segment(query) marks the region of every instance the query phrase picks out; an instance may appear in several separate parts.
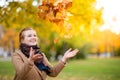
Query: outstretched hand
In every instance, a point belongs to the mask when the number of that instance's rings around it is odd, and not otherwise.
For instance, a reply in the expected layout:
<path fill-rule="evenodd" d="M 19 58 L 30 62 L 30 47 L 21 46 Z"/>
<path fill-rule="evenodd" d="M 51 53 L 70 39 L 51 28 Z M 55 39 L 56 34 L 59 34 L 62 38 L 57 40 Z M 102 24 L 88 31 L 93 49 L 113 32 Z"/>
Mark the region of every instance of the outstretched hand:
<path fill-rule="evenodd" d="M 71 51 L 71 47 L 70 49 L 66 51 L 62 59 L 63 62 L 65 62 L 70 58 L 74 57 L 78 52 L 80 50 L 76 49 L 75 49 Z"/>

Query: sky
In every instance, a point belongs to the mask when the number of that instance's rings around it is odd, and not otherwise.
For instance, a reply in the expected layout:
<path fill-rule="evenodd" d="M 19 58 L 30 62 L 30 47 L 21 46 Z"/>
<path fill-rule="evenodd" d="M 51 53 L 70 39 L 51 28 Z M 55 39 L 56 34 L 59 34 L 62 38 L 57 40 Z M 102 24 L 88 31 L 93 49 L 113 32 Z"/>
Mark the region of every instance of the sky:
<path fill-rule="evenodd" d="M 104 25 L 100 27 L 101 32 L 102 31 L 106 29 L 110 30 L 115 33 L 118 34 L 120 34 L 120 3 L 119 5 L 120 1 L 120 0 L 96 0 L 97 2 L 96 8 L 99 9 L 102 7 L 103 9 L 103 15 L 102 16 L 105 23 Z"/>
<path fill-rule="evenodd" d="M 6 0 L 1 0 L 0 1 L 0 6 L 8 5 L 8 2 L 6 2 Z M 25 0 L 15 0 L 14 1 L 19 1 L 22 2 Z M 7 1 L 12 2 L 13 0 L 12 0 L 8 0 Z"/>

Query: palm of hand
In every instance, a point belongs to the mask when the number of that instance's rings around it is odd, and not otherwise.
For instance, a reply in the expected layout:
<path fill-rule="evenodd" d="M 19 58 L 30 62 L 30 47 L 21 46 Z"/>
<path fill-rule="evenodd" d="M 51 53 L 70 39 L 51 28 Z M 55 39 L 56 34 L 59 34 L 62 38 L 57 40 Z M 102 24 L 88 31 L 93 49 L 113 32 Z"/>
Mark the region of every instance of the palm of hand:
<path fill-rule="evenodd" d="M 71 49 L 70 49 L 66 51 L 64 55 L 64 57 L 66 57 L 68 59 L 75 56 L 79 50 L 77 49 L 75 49 L 71 51 Z"/>
<path fill-rule="evenodd" d="M 33 61 L 37 60 L 38 59 L 42 58 L 43 57 L 39 54 L 34 54 L 34 49 L 33 51 L 32 46 L 30 50 L 30 55 L 29 59 Z"/>

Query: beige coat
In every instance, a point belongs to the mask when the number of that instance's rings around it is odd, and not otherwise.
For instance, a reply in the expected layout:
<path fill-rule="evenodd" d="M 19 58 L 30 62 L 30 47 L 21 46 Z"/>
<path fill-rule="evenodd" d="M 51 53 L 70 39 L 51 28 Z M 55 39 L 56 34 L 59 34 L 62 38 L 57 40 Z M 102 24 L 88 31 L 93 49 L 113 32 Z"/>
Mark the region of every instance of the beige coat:
<path fill-rule="evenodd" d="M 12 62 L 14 66 L 16 73 L 14 79 L 15 80 L 46 80 L 47 75 L 44 71 L 40 71 L 34 64 L 34 63 L 29 61 L 27 57 L 25 57 L 25 56 L 20 50 L 16 50 L 15 53 L 12 54 Z M 44 59 L 43 60 L 44 64 L 50 67 L 52 71 L 53 72 L 48 75 L 52 77 L 53 77 L 57 76 L 64 67 L 65 64 L 61 61 L 59 61 L 56 65 L 52 67 L 48 61 L 45 55 L 44 54 Z"/>

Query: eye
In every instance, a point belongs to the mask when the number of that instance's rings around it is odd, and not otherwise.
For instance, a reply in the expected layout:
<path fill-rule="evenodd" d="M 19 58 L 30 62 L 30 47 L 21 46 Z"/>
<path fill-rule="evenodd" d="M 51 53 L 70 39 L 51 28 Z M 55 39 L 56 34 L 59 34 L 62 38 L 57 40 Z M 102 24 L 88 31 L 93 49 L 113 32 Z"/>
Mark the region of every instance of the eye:
<path fill-rule="evenodd" d="M 34 35 L 35 38 L 37 35 Z"/>
<path fill-rule="evenodd" d="M 28 37 L 31 37 L 33 35 L 28 35 Z"/>

